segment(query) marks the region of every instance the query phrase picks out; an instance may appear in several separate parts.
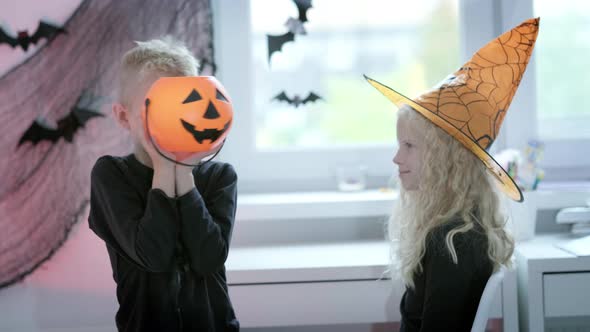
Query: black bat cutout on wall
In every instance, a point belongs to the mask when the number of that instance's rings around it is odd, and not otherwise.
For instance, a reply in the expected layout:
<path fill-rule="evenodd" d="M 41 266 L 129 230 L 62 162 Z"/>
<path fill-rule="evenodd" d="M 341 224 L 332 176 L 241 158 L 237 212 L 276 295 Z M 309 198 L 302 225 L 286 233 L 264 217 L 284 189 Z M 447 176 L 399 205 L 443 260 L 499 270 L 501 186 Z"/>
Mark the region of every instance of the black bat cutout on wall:
<path fill-rule="evenodd" d="M 307 97 L 303 99 L 298 95 L 294 95 L 293 98 L 289 98 L 283 90 L 282 92 L 277 95 L 270 100 L 274 100 L 283 101 L 297 108 L 301 105 L 307 104 L 309 102 L 314 102 L 318 100 L 323 100 L 323 98 L 313 92 L 310 92 Z"/>
<path fill-rule="evenodd" d="M 19 46 L 25 51 L 27 51 L 30 44 L 36 44 L 42 38 L 46 38 L 49 42 L 55 38 L 58 35 L 62 33 L 67 33 L 66 30 L 60 27 L 50 24 L 46 22 L 40 21 L 38 28 L 32 36 L 26 31 L 18 31 L 16 38 L 9 35 L 0 26 L 0 44 L 4 43 L 9 45 L 13 48 Z"/>
<path fill-rule="evenodd" d="M 311 0 L 292 0 L 297 7 L 299 13 L 298 18 L 289 18 L 285 24 L 288 29 L 287 33 L 280 35 L 267 35 L 268 53 L 268 61 L 270 65 L 271 56 L 276 52 L 280 51 L 286 42 L 294 41 L 295 35 L 303 35 L 307 34 L 302 24 L 308 21 L 307 16 L 307 11 L 312 7 Z"/>
<path fill-rule="evenodd" d="M 30 142 L 34 145 L 44 140 L 49 141 L 55 144 L 60 138 L 64 138 L 67 142 L 71 143 L 76 133 L 91 119 L 95 117 L 105 117 L 102 113 L 93 110 L 89 108 L 89 100 L 92 100 L 90 104 L 95 104 L 102 99 L 83 94 L 78 100 L 70 113 L 57 121 L 57 127 L 52 127 L 48 125 L 44 119 L 40 118 L 36 119 L 20 138 L 17 148 L 26 142 Z"/>

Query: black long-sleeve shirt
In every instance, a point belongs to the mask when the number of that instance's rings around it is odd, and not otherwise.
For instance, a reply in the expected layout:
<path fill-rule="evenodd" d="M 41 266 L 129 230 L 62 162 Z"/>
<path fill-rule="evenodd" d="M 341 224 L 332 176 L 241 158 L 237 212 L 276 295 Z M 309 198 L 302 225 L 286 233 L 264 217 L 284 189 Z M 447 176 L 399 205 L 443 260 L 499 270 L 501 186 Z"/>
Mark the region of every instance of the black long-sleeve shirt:
<path fill-rule="evenodd" d="M 458 258 L 458 264 L 454 263 L 445 243 L 447 233 L 460 224 L 458 221 L 452 221 L 434 229 L 427 237 L 425 254 L 422 261 L 423 268 L 422 273 L 414 274 L 415 289 L 407 288 L 401 300 L 400 309 L 402 320 L 400 332 L 427 331 L 470 331 L 473 323 L 480 299 L 486 284 L 493 271 L 493 266 L 487 255 L 487 239 L 480 227 L 475 227 L 468 232 L 455 234 L 453 241 Z"/>
<path fill-rule="evenodd" d="M 193 170 L 196 188 L 177 198 L 170 198 L 161 190 L 152 188 L 153 170 L 139 162 L 133 154 L 123 157 L 105 156 L 98 159 L 91 173 L 91 206 L 88 225 L 106 244 L 117 288 L 117 296 L 120 307 L 116 315 L 116 323 L 119 331 L 239 331 L 239 323 L 235 316 L 228 293 L 224 264 L 228 253 L 236 208 L 237 192 L 237 176 L 232 166 L 226 163 L 210 162 Z"/>

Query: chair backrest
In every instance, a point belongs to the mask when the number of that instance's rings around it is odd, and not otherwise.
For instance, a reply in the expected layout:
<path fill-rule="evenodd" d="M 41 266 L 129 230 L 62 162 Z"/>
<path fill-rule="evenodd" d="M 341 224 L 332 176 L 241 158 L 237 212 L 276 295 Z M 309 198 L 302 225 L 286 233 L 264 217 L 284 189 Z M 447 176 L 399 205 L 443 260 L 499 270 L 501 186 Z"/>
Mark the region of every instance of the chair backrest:
<path fill-rule="evenodd" d="M 472 327 L 471 332 L 485 332 L 490 311 L 491 306 L 494 300 L 498 286 L 500 285 L 504 277 L 506 271 L 506 267 L 502 265 L 498 271 L 491 275 L 487 283 L 482 294 L 476 314 Z"/>

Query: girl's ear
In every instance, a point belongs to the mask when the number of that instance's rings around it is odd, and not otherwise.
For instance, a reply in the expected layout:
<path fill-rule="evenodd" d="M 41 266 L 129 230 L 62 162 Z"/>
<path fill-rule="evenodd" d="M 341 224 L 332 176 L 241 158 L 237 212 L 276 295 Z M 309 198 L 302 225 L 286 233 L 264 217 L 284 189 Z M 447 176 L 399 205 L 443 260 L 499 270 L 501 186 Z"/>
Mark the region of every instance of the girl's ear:
<path fill-rule="evenodd" d="M 120 103 L 114 103 L 112 106 L 112 111 L 113 115 L 118 123 L 124 128 L 128 130 L 130 130 L 129 116 L 129 111 L 125 106 Z"/>

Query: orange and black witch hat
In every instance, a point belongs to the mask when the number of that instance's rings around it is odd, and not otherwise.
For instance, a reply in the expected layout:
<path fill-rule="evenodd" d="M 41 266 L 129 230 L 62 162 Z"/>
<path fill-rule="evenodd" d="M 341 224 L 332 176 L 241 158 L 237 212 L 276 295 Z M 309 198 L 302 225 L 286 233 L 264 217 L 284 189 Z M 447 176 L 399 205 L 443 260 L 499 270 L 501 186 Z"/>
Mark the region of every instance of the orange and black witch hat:
<path fill-rule="evenodd" d="M 494 176 L 502 190 L 513 200 L 523 202 L 523 197 L 521 191 L 510 176 L 487 152 L 499 133 L 500 127 L 524 73 L 531 56 L 538 33 L 539 25 L 539 18 L 527 20 L 490 42 L 475 53 L 469 61 L 448 77 L 438 86 L 412 100 L 385 85 L 365 76 L 368 82 L 399 107 L 405 104 L 410 106 L 456 139 L 477 156 Z"/>

